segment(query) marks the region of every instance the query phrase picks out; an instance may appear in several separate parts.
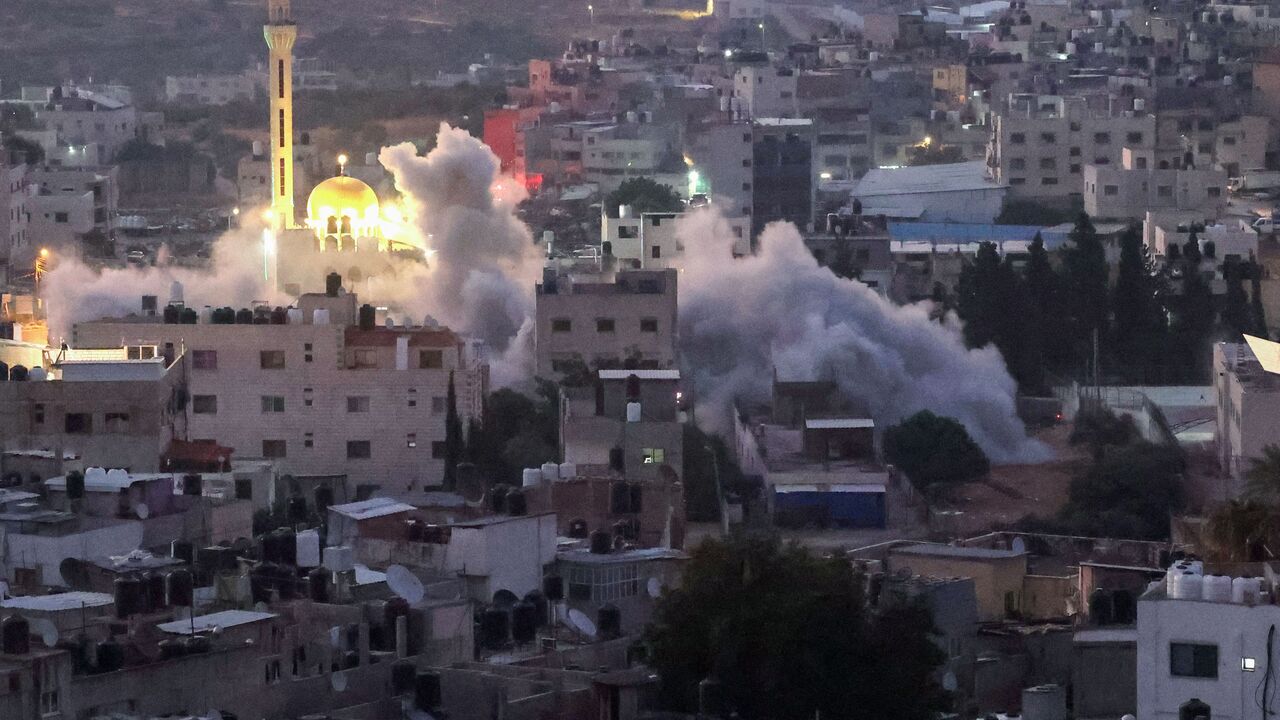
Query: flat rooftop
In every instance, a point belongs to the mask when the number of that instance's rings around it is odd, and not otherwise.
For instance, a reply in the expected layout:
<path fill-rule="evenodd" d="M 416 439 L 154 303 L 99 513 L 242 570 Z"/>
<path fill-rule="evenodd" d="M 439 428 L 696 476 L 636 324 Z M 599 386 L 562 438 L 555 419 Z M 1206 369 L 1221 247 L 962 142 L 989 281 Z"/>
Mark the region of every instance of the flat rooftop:
<path fill-rule="evenodd" d="M 95 608 L 109 605 L 114 602 L 113 596 L 107 593 L 85 592 L 75 591 L 48 595 L 15 597 L 0 602 L 0 608 L 27 611 L 52 612 L 86 608 Z"/>
<path fill-rule="evenodd" d="M 206 615 L 159 624 L 155 627 L 165 633 L 188 635 L 195 633 L 205 632 L 217 628 L 229 628 L 268 620 L 278 617 L 273 613 L 238 610 L 227 610 Z"/>
<path fill-rule="evenodd" d="M 957 546 L 925 543 L 892 548 L 891 553 L 902 554 L 978 560 L 1011 559 L 1025 556 L 1027 552 L 1019 550 Z"/>
<path fill-rule="evenodd" d="M 1007 185 L 992 181 L 987 176 L 986 161 L 971 161 L 967 162 L 915 167 L 885 168 L 875 168 L 867 171 L 853 193 L 861 199 L 889 195 L 1007 189 Z"/>

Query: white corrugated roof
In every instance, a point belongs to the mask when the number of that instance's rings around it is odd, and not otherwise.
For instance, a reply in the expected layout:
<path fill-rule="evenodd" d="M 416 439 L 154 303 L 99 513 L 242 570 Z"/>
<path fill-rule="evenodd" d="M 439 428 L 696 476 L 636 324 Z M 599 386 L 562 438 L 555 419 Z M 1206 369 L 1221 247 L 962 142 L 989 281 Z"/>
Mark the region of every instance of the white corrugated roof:
<path fill-rule="evenodd" d="M 278 617 L 273 613 L 239 610 L 228 610 L 189 619 L 185 619 L 159 624 L 155 627 L 161 631 L 173 634 L 192 634 L 192 627 L 196 633 L 210 630 L 216 627 L 223 629 L 262 621 Z"/>
<path fill-rule="evenodd" d="M 78 609 L 85 607 L 102 607 L 113 603 L 112 595 L 104 593 L 74 591 L 50 595 L 13 597 L 0 603 L 0 608 L 34 611 L 56 611 Z"/>
<path fill-rule="evenodd" d="M 870 170 L 863 176 L 853 194 L 867 204 L 864 198 L 891 195 L 999 189 L 1008 187 L 986 178 L 986 164 L 983 160 L 958 163 L 892 168 L 876 168 Z"/>
<path fill-rule="evenodd" d="M 825 418 L 821 419 L 806 419 L 806 429 L 844 429 L 871 428 L 875 426 L 873 420 L 869 418 Z"/>
<path fill-rule="evenodd" d="M 1280 343 L 1245 334 L 1244 337 L 1250 349 L 1254 354 L 1262 368 L 1269 373 L 1280 373 Z"/>
<path fill-rule="evenodd" d="M 92 473 L 85 471 L 85 491 L 114 492 L 131 487 L 135 483 L 163 479 L 172 480 L 175 476 L 170 473 L 128 473 L 123 471 L 115 472 L 108 471 L 104 474 Z M 45 484 L 47 488 L 65 490 L 66 482 L 65 475 L 46 479 Z"/>
<path fill-rule="evenodd" d="M 398 501 L 392 498 L 384 497 L 378 497 L 366 500 L 340 505 L 331 505 L 329 509 L 351 519 L 362 520 L 416 510 L 413 506 Z"/>
<path fill-rule="evenodd" d="M 633 375 L 642 380 L 680 380 L 680 374 L 678 369 L 636 369 L 632 370 L 622 369 L 603 369 L 598 371 L 601 380 L 624 380 Z"/>

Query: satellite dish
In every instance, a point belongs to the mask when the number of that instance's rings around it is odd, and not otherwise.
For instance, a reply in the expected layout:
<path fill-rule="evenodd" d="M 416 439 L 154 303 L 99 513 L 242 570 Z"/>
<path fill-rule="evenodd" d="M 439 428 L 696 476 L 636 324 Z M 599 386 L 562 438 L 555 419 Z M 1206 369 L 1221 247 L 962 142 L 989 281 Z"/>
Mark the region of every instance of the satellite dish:
<path fill-rule="evenodd" d="M 341 626 L 333 626 L 329 633 L 330 645 L 335 648 L 342 648 L 342 638 L 341 636 L 342 630 Z"/>
<path fill-rule="evenodd" d="M 336 692 L 343 692 L 347 688 L 348 680 L 346 674 L 343 672 L 334 672 L 331 676 L 331 687 Z"/>
<path fill-rule="evenodd" d="M 1015 537 L 1011 544 L 1012 551 L 1016 553 L 1026 553 L 1026 543 L 1022 537 Z"/>
<path fill-rule="evenodd" d="M 951 671 L 947 671 L 942 678 L 942 685 L 944 689 L 949 692 L 953 692 L 957 690 L 958 686 L 958 682 L 955 673 Z"/>
<path fill-rule="evenodd" d="M 145 502 L 139 502 L 134 507 L 134 512 L 138 518 L 144 520 L 149 517 L 149 508 Z"/>
<path fill-rule="evenodd" d="M 213 709 L 208 712 L 208 720 L 223 720 L 223 716 L 224 717 L 220 711 L 215 709 Z"/>
<path fill-rule="evenodd" d="M 596 635 L 597 631 L 595 623 L 583 613 L 576 609 L 569 609 L 566 622 L 573 629 L 583 636 L 594 639 Z"/>
<path fill-rule="evenodd" d="M 39 635 L 43 644 L 49 648 L 54 648 L 59 639 L 60 635 L 55 624 L 49 618 L 38 618 L 31 621 L 30 626 L 32 633 Z"/>
<path fill-rule="evenodd" d="M 69 557 L 63 559 L 59 565 L 59 573 L 70 588 L 77 591 L 87 591 L 91 589 L 91 583 L 86 563 L 78 559 Z"/>
<path fill-rule="evenodd" d="M 646 588 L 648 595 L 652 598 L 658 598 L 661 594 L 662 589 L 660 580 L 656 577 L 652 577 L 647 580 Z"/>
<path fill-rule="evenodd" d="M 421 581 L 404 566 L 396 564 L 388 567 L 386 573 L 386 582 L 391 591 L 399 597 L 407 601 L 412 605 L 421 601 L 425 595 L 425 590 Z"/>

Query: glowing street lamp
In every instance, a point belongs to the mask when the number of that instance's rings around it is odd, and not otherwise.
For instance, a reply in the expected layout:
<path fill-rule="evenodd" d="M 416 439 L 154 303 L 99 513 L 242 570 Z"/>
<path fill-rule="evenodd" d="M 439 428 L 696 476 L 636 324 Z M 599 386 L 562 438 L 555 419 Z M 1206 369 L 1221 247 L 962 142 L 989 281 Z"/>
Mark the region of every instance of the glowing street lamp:
<path fill-rule="evenodd" d="M 590 16 L 590 20 L 591 24 L 594 24 L 594 8 L 593 4 L 588 4 L 587 8 L 589 12 Z"/>

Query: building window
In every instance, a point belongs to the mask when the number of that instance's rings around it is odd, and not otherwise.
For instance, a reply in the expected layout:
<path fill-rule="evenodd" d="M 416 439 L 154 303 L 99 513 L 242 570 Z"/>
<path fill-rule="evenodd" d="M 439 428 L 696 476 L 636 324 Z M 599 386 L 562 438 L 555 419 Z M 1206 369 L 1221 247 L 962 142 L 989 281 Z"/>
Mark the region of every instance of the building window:
<path fill-rule="evenodd" d="M 1018 132 L 1010 134 L 1010 144 L 1024 144 L 1026 139 L 1025 137 L 1025 133 Z"/>
<path fill-rule="evenodd" d="M 1042 158 L 1039 163 L 1040 169 L 1056 169 L 1056 159 L 1052 158 Z"/>
<path fill-rule="evenodd" d="M 657 318 L 642 318 L 640 321 L 640 328 L 641 332 L 652 333 L 658 332 L 658 322 Z"/>
<path fill-rule="evenodd" d="M 642 451 L 643 464 L 650 465 L 661 464 L 665 462 L 665 453 L 663 448 L 643 448 Z"/>
<path fill-rule="evenodd" d="M 261 409 L 262 413 L 283 413 L 285 410 L 285 400 L 283 396 L 261 396 Z"/>
<path fill-rule="evenodd" d="M 214 395 L 194 395 L 192 398 L 192 412 L 195 414 L 217 414 L 217 397 Z"/>
<path fill-rule="evenodd" d="M 444 396 L 432 396 L 432 413 L 445 413 L 447 409 L 447 398 Z"/>
<path fill-rule="evenodd" d="M 92 433 L 92 414 L 88 413 L 67 413 L 64 418 L 64 431 L 68 434 L 88 434 Z"/>
<path fill-rule="evenodd" d="M 1069 157 L 1080 157 L 1082 153 L 1081 148 L 1077 147 L 1071 147 L 1069 150 Z"/>
<path fill-rule="evenodd" d="M 55 663 L 51 660 L 37 660 L 33 669 L 33 673 L 39 695 L 39 709 L 41 717 L 59 714 L 60 710 L 59 683 Z"/>
<path fill-rule="evenodd" d="M 353 354 L 354 367 L 357 369 L 376 369 L 378 365 L 376 351 L 371 349 L 356 349 Z"/>
<path fill-rule="evenodd" d="M 567 586 L 569 599 L 580 601 L 607 602 L 638 595 L 640 591 L 639 569 L 636 563 L 619 563 L 596 566 L 569 566 L 568 571 Z"/>
<path fill-rule="evenodd" d="M 419 353 L 419 369 L 439 369 L 443 367 L 443 350 L 421 350 Z"/>
<path fill-rule="evenodd" d="M 104 417 L 106 433 L 125 433 L 129 428 L 130 414 L 126 412 L 107 412 Z"/>
<path fill-rule="evenodd" d="M 35 424 L 43 424 L 45 421 L 45 406 L 41 403 L 37 403 L 32 406 L 32 422 Z"/>
<path fill-rule="evenodd" d="M 1142 132 L 1129 132 L 1126 136 L 1126 141 L 1131 144 L 1141 144 L 1144 140 L 1144 136 Z"/>
<path fill-rule="evenodd" d="M 285 147 L 286 137 L 285 109 L 280 109 L 278 112 L 279 134 L 279 139 L 278 143 L 281 148 Z"/>
<path fill-rule="evenodd" d="M 1166 198 L 1172 197 L 1173 191 L 1172 186 L 1162 185 L 1157 187 L 1157 193 L 1158 197 Z"/>
<path fill-rule="evenodd" d="M 567 318 L 554 318 L 551 322 L 551 326 L 552 332 L 561 333 L 571 332 L 572 328 L 571 320 Z"/>
<path fill-rule="evenodd" d="M 1009 161 L 1009 168 L 1012 170 L 1021 170 L 1025 169 L 1026 164 L 1025 159 L 1021 158 L 1014 158 Z"/>
<path fill-rule="evenodd" d="M 371 458 L 371 443 L 367 440 L 356 440 L 352 441 L 347 441 L 346 454 L 347 459 L 367 459 Z"/>
<path fill-rule="evenodd" d="M 1068 171 L 1072 174 L 1079 174 L 1082 172 L 1082 168 L 1080 164 L 1071 164 Z"/>
<path fill-rule="evenodd" d="M 265 458 L 282 458 L 286 457 L 286 441 L 277 439 L 269 440 L 262 440 L 262 456 Z"/>
<path fill-rule="evenodd" d="M 54 212 L 54 221 L 57 223 L 69 223 L 69 214 L 66 212 Z"/>
<path fill-rule="evenodd" d="M 285 353 L 281 350 L 268 350 L 260 352 L 260 368 L 273 370 L 285 368 Z"/>
<path fill-rule="evenodd" d="M 278 98 L 283 99 L 285 96 L 285 64 L 283 59 L 278 60 L 277 75 L 277 86 Z"/>
<path fill-rule="evenodd" d="M 1118 185 L 1104 185 L 1104 196 L 1114 196 L 1118 195 Z"/>
<path fill-rule="evenodd" d="M 598 333 L 613 333 L 615 330 L 615 322 L 613 318 L 596 318 L 596 328 Z"/>
<path fill-rule="evenodd" d="M 205 370 L 213 370 L 217 369 L 217 351 L 213 350 L 194 350 L 192 353 L 192 363 L 194 369 Z"/>
<path fill-rule="evenodd" d="M 370 398 L 367 396 L 347 396 L 347 413 L 365 413 L 369 411 L 370 405 Z"/>
<path fill-rule="evenodd" d="M 1058 178 L 1054 177 L 1042 177 L 1041 184 L 1045 186 L 1058 185 Z"/>
<path fill-rule="evenodd" d="M 1221 188 L 1216 186 L 1207 188 L 1207 196 L 1213 198 L 1217 198 L 1221 196 Z"/>
<path fill-rule="evenodd" d="M 432 458 L 437 459 L 442 459 L 446 457 L 448 443 L 444 441 L 432 441 L 431 446 Z"/>
<path fill-rule="evenodd" d="M 651 249 L 651 255 L 652 259 L 661 259 L 661 246 L 654 245 Z"/>
<path fill-rule="evenodd" d="M 417 447 L 417 437 L 416 433 L 408 433 L 406 436 L 406 447 L 412 449 Z"/>
<path fill-rule="evenodd" d="M 1056 134 L 1049 132 L 1043 132 L 1040 136 L 1041 142 L 1047 144 L 1052 144 L 1056 143 Z"/>
<path fill-rule="evenodd" d="M 313 401 L 312 388 L 304 388 L 303 390 L 304 396 L 303 403 L 305 407 L 312 407 Z"/>
<path fill-rule="evenodd" d="M 1170 642 L 1170 674 L 1175 677 L 1209 678 L 1214 679 L 1218 677 L 1218 649 L 1217 645 Z"/>
<path fill-rule="evenodd" d="M 312 448 L 314 445 L 314 433 L 310 432 L 304 433 L 304 448 Z"/>
<path fill-rule="evenodd" d="M 1148 162 L 1146 157 L 1136 157 L 1135 160 L 1135 169 L 1148 169 Z"/>
<path fill-rule="evenodd" d="M 1008 183 L 1012 186 L 1018 186 L 1026 184 L 1025 178 L 1010 178 Z"/>

